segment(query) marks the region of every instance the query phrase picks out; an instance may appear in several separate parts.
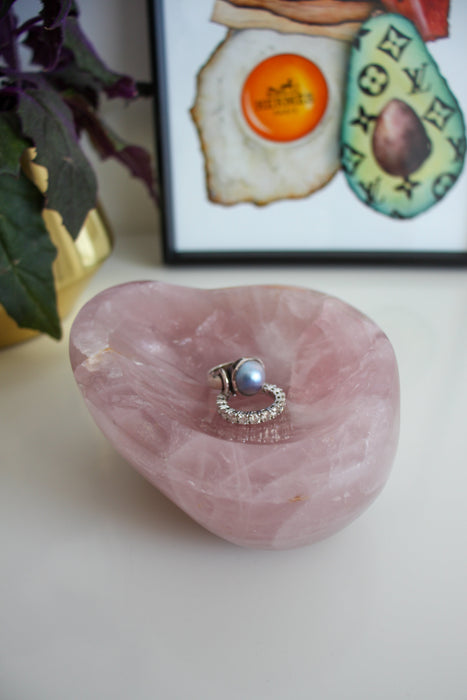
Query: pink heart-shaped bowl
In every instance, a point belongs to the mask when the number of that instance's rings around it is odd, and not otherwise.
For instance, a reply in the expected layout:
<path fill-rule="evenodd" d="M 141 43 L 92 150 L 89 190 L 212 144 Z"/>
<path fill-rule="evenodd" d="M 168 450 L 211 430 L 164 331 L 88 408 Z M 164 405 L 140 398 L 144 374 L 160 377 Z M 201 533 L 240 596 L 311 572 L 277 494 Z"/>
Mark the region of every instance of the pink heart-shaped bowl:
<path fill-rule="evenodd" d="M 356 518 L 375 499 L 387 480 L 397 446 L 399 427 L 399 383 L 396 359 L 390 341 L 375 323 L 340 299 L 302 288 L 271 286 L 252 286 L 207 290 L 176 286 L 157 282 L 135 282 L 107 289 L 84 306 L 73 323 L 70 340 L 70 355 L 74 375 L 93 418 L 112 444 L 138 471 L 197 522 L 224 539 L 243 546 L 271 549 L 284 549 L 311 543 L 334 533 Z M 287 406 L 281 416 L 260 425 L 232 425 L 216 413 L 216 391 L 208 386 L 207 373 L 212 366 L 244 356 L 262 357 L 266 368 L 266 381 L 285 389 Z M 259 408 L 257 396 L 243 399 L 243 407 Z"/>

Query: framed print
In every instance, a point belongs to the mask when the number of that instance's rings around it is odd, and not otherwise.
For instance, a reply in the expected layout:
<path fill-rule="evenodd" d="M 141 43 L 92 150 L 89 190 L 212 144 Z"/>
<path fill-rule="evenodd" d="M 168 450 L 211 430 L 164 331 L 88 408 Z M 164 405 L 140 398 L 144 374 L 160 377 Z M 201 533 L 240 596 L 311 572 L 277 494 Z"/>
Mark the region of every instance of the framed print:
<path fill-rule="evenodd" d="M 156 90 L 156 129 L 161 182 L 165 261 L 170 262 L 287 262 L 467 264 L 467 193 L 465 119 L 467 107 L 467 43 L 463 35 L 467 22 L 467 3 L 460 0 L 199 0 L 149 0 Z"/>

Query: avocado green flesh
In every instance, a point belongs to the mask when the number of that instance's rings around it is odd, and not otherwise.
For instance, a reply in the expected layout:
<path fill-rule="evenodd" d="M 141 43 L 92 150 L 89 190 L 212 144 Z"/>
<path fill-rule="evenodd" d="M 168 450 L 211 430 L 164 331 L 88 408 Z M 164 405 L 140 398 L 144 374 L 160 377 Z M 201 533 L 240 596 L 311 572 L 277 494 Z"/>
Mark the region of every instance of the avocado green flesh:
<path fill-rule="evenodd" d="M 445 197 L 460 175 L 464 164 L 466 146 L 464 118 L 457 101 L 413 24 L 399 14 L 385 14 L 370 19 L 362 25 L 351 50 L 347 83 L 347 93 L 341 132 L 341 164 L 348 182 L 355 194 L 369 207 L 394 218 L 411 218 L 426 210 Z"/>

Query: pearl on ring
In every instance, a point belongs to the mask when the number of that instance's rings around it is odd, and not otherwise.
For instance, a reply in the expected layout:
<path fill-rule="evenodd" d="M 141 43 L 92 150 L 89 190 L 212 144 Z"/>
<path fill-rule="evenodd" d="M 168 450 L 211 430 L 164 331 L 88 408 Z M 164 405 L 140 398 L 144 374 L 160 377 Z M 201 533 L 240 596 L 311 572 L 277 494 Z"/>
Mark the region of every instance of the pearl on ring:
<path fill-rule="evenodd" d="M 244 357 L 232 362 L 223 363 L 212 368 L 208 373 L 208 382 L 211 387 L 220 391 L 216 400 L 218 413 L 226 420 L 231 423 L 244 424 L 255 424 L 267 422 L 281 415 L 285 408 L 286 400 L 284 391 L 275 385 L 265 383 L 265 368 L 261 359 L 254 357 Z M 230 407 L 229 402 L 230 397 L 239 394 L 251 396 L 261 391 L 272 396 L 274 400 L 269 406 L 260 409 L 246 410 Z"/>
<path fill-rule="evenodd" d="M 254 359 L 249 359 L 239 365 L 239 366 L 235 374 L 235 382 L 239 393 L 247 396 L 251 396 L 259 392 L 262 388 L 265 382 L 265 370 L 263 364 Z"/>

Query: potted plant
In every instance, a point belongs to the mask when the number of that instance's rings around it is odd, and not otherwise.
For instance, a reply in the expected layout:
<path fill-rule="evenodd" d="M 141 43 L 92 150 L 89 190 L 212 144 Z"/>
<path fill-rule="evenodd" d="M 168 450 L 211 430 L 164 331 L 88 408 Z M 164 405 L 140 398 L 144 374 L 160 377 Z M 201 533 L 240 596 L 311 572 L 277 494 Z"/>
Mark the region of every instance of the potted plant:
<path fill-rule="evenodd" d="M 151 196 L 156 198 L 155 182 L 149 154 L 140 147 L 127 144 L 108 128 L 98 114 L 102 97 L 132 100 L 149 93 L 150 86 L 137 83 L 130 77 L 114 72 L 105 65 L 85 35 L 80 25 L 78 8 L 74 0 L 42 0 L 40 13 L 20 23 L 15 12 L 15 0 L 0 0 L 0 304 L 19 327 L 46 333 L 57 339 L 61 337 L 61 324 L 58 311 L 53 265 L 57 253 L 50 228 L 64 227 L 68 239 L 76 240 L 90 212 L 96 211 L 97 183 L 93 170 L 80 145 L 80 136 L 86 132 L 93 147 L 102 158 L 114 157 L 145 183 Z M 29 51 L 27 66 L 22 55 Z"/>

